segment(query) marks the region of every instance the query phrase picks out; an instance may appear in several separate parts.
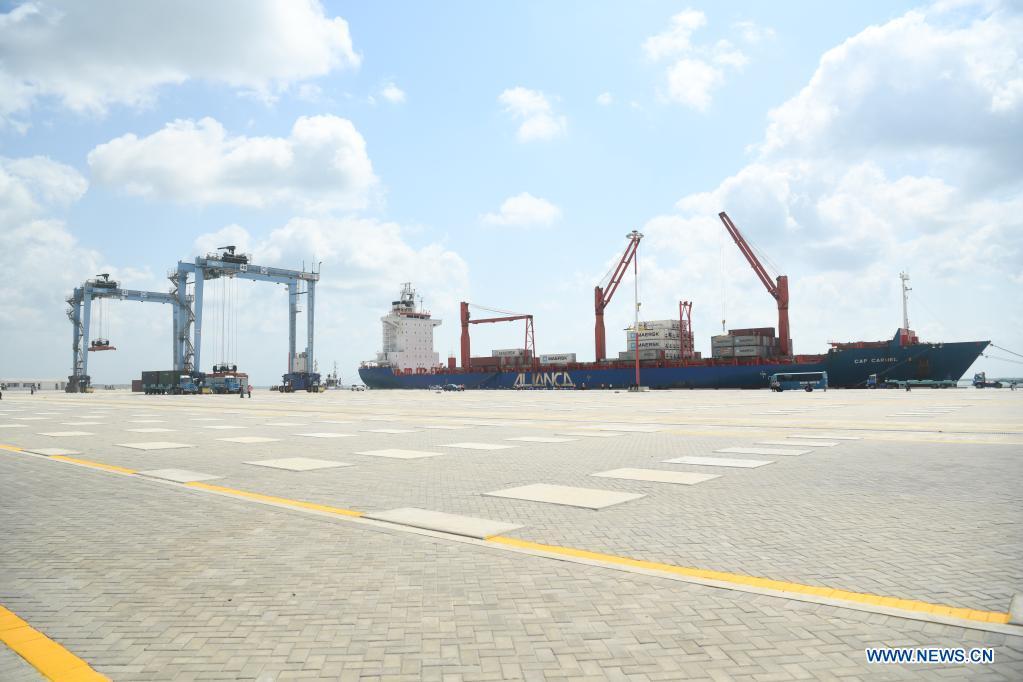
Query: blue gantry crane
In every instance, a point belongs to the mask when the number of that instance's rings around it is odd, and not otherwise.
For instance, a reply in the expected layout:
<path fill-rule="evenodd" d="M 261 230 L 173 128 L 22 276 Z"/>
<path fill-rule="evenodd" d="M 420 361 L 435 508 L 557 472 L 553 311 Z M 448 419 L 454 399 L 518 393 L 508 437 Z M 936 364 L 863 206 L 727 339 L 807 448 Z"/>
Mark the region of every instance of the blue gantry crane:
<path fill-rule="evenodd" d="M 179 306 L 182 313 L 175 321 L 175 366 L 190 370 L 201 367 L 201 354 L 203 294 L 205 281 L 226 277 L 232 277 L 287 285 L 288 290 L 289 323 L 288 369 L 282 378 L 282 390 L 293 391 L 298 390 L 319 391 L 320 375 L 314 371 L 314 322 L 315 288 L 320 276 L 318 271 L 299 271 L 252 264 L 247 254 L 238 253 L 234 245 L 228 245 L 191 262 L 180 261 L 172 277 L 176 294 L 184 302 L 190 278 L 194 293 L 194 313 L 190 305 Z M 298 300 L 301 295 L 306 295 L 307 343 L 303 362 L 296 356 Z"/>
<path fill-rule="evenodd" d="M 67 392 L 84 392 L 89 386 L 87 345 L 89 337 L 92 300 L 104 298 L 170 304 L 172 308 L 173 328 L 173 367 L 175 372 L 197 378 L 201 376 L 201 349 L 204 282 L 223 277 L 231 277 L 286 285 L 288 290 L 289 314 L 288 372 L 282 376 L 282 391 L 319 391 L 320 375 L 314 371 L 314 324 L 315 286 L 320 276 L 318 271 L 292 270 L 252 264 L 248 255 L 236 252 L 236 246 L 219 247 L 217 252 L 198 257 L 193 262 L 179 261 L 176 269 L 167 273 L 173 287 L 166 293 L 123 289 L 106 274 L 87 281 L 66 299 L 69 306 L 67 314 L 73 325 L 73 363 Z M 304 356 L 296 356 L 298 301 L 303 294 L 306 298 L 307 343 Z"/>
<path fill-rule="evenodd" d="M 73 360 L 72 371 L 66 391 L 75 393 L 83 392 L 89 387 L 90 379 L 88 372 L 88 348 L 90 332 L 92 301 L 99 299 L 111 299 L 144 302 L 153 302 L 171 305 L 175 322 L 182 314 L 180 307 L 191 308 L 192 296 L 179 296 L 172 293 L 122 289 L 117 281 L 111 280 L 108 273 L 103 273 L 92 279 L 88 280 L 80 287 L 75 288 L 72 295 L 66 298 L 68 305 L 67 315 L 73 326 Z M 103 349 L 109 349 L 109 341 L 104 339 Z"/>

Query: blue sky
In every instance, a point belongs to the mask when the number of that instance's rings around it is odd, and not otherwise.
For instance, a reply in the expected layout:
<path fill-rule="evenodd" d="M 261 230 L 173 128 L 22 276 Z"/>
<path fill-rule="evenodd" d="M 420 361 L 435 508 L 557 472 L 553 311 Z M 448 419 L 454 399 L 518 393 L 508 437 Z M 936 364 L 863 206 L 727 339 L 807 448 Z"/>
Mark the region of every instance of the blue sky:
<path fill-rule="evenodd" d="M 715 213 L 724 209 L 793 281 L 793 335 L 797 352 L 823 352 L 827 341 L 888 338 L 900 323 L 899 270 L 912 275 L 911 324 L 927 340 L 988 339 L 1022 353 L 1020 217 L 1023 90 L 1019 10 L 1002 3 L 632 3 L 410 3 L 178 3 L 171 9 L 120 3 L 80 5 L 41 1 L 0 3 L 0 135 L 0 237 L 7 280 L 0 309 L 1 375 L 66 376 L 71 338 L 62 298 L 83 278 L 108 270 L 132 288 L 166 289 L 165 270 L 220 243 L 243 243 L 261 262 L 287 267 L 323 260 L 316 357 L 325 371 L 336 361 L 347 378 L 379 348 L 381 316 L 403 281 L 412 280 L 442 325 L 435 348 L 443 355 L 457 347 L 459 299 L 535 314 L 538 350 L 592 356 L 592 288 L 618 256 L 631 229 L 643 230 L 641 293 L 646 318 L 669 317 L 681 298 L 693 299 L 697 348 L 706 351 L 723 315 L 733 327 L 775 324 L 772 302 L 724 235 Z M 95 382 L 119 382 L 168 363 L 169 310 L 121 303 L 108 309 L 108 334 L 121 350 L 91 360 Z M 275 382 L 284 365 L 287 301 L 279 289 L 254 284 L 240 289 L 238 361 L 260 383 Z M 622 293 L 608 312 L 609 351 L 622 350 L 630 306 Z M 519 329 L 493 327 L 474 335 L 475 349 L 515 346 Z M 976 368 L 1019 376 L 1018 365 L 982 359 Z"/>

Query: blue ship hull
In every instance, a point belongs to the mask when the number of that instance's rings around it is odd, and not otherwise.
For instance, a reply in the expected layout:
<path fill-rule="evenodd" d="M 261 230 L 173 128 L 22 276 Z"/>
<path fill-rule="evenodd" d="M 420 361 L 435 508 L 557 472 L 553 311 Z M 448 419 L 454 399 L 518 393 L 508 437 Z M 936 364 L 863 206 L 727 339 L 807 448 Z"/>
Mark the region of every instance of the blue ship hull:
<path fill-rule="evenodd" d="M 798 357 L 796 362 L 783 362 L 769 359 L 753 362 L 737 359 L 733 365 L 723 361 L 694 364 L 641 363 L 641 384 L 654 389 L 708 388 L 767 388 L 771 374 L 782 372 L 825 371 L 831 387 L 860 388 L 865 386 L 870 375 L 877 374 L 880 382 L 887 380 L 959 380 L 990 342 L 922 343 L 900 346 L 897 337 L 886 345 L 835 348 L 822 355 Z M 369 388 L 423 388 L 443 384 L 462 384 L 468 389 L 561 388 L 573 389 L 622 388 L 635 384 L 635 371 L 633 366 L 607 366 L 594 364 L 561 367 L 547 366 L 534 371 L 466 372 L 458 370 L 419 374 L 396 373 L 390 367 L 363 367 L 358 371 L 362 380 Z"/>

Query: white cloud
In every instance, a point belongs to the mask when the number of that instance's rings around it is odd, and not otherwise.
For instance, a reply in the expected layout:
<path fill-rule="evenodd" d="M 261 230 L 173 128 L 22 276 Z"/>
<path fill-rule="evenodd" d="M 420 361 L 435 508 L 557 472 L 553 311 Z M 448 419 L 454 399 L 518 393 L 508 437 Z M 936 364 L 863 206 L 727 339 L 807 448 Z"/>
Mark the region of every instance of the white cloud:
<path fill-rule="evenodd" d="M 756 44 L 767 41 L 772 40 L 776 37 L 776 33 L 773 28 L 759 25 L 752 21 L 746 20 L 733 23 L 733 28 L 738 32 L 743 41 L 749 44 Z"/>
<path fill-rule="evenodd" d="M 488 213 L 481 216 L 481 221 L 489 225 L 526 227 L 537 226 L 549 226 L 561 219 L 561 211 L 557 206 L 544 199 L 535 197 L 527 192 L 507 198 L 501 205 L 498 213 Z"/>
<path fill-rule="evenodd" d="M 232 136 L 215 119 L 179 120 L 146 137 L 127 134 L 98 146 L 89 153 L 88 162 L 97 183 L 115 187 L 134 195 L 199 204 L 222 203 L 253 207 L 286 204 L 310 211 L 364 208 L 371 202 L 377 183 L 363 137 L 349 120 L 332 116 L 299 117 L 287 138 Z"/>
<path fill-rule="evenodd" d="M 680 59 L 668 68 L 667 75 L 668 94 L 671 99 L 677 102 L 702 112 L 707 109 L 711 102 L 711 91 L 720 85 L 724 79 L 722 72 L 704 61 L 697 59 Z"/>
<path fill-rule="evenodd" d="M 498 99 L 508 113 L 521 122 L 517 134 L 519 141 L 548 140 L 562 135 L 567 127 L 567 119 L 563 116 L 555 114 L 551 105 L 544 93 L 518 86 L 502 92 Z"/>
<path fill-rule="evenodd" d="M 614 100 L 612 94 L 609 92 L 602 92 L 596 99 L 597 103 L 603 106 L 608 106 L 613 103 Z"/>
<path fill-rule="evenodd" d="M 932 340 L 988 339 L 1010 348 L 1023 348 L 1023 314 L 1012 304 L 1023 292 L 1023 157 L 1023 99 L 1012 95 L 1022 59 L 1013 49 L 1023 28 L 1018 14 L 997 7 L 972 18 L 935 9 L 910 13 L 879 26 L 870 27 L 826 53 L 806 88 L 771 113 L 757 158 L 709 191 L 687 195 L 678 201 L 676 214 L 655 217 L 644 227 L 647 301 L 694 299 L 698 339 L 718 330 L 723 316 L 732 327 L 776 324 L 773 303 L 721 226 L 716 213 L 725 209 L 748 238 L 761 244 L 777 263 L 775 274 L 790 275 L 793 331 L 797 352 L 821 352 L 829 341 L 889 338 L 901 320 L 898 271 L 908 269 L 915 285 L 910 298 L 910 321 L 922 337 Z M 1004 364 L 999 371 L 1018 374 L 1018 369 Z"/>
<path fill-rule="evenodd" d="M 406 99 L 406 93 L 393 83 L 387 83 L 381 90 L 381 96 L 389 102 L 397 104 L 404 103 Z"/>
<path fill-rule="evenodd" d="M 647 38 L 643 45 L 643 49 L 649 59 L 654 62 L 669 61 L 665 74 L 667 99 L 698 111 L 706 111 L 711 104 L 713 92 L 724 83 L 727 69 L 739 70 L 749 62 L 747 56 L 727 40 L 720 40 L 712 46 L 693 44 L 692 35 L 707 24 L 706 16 L 698 10 L 687 9 L 672 16 L 669 28 L 661 33 Z"/>
<path fill-rule="evenodd" d="M 692 48 L 691 38 L 693 33 L 707 24 L 706 16 L 700 10 L 687 9 L 678 13 L 671 18 L 669 27 L 666 31 L 646 39 L 642 46 L 649 59 L 656 61 L 682 54 L 688 53 Z"/>
<path fill-rule="evenodd" d="M 154 101 L 160 87 L 198 80 L 222 83 L 267 99 L 301 81 L 322 76 L 338 68 L 359 66 L 360 58 L 354 51 L 346 20 L 325 15 L 322 5 L 314 0 L 227 0 L 222 2 L 128 3 L 105 1 L 84 3 L 73 0 L 41 0 L 21 3 L 0 16 L 0 119 L 27 113 L 37 100 L 52 98 L 73 111 L 103 114 L 110 105 L 144 106 Z"/>

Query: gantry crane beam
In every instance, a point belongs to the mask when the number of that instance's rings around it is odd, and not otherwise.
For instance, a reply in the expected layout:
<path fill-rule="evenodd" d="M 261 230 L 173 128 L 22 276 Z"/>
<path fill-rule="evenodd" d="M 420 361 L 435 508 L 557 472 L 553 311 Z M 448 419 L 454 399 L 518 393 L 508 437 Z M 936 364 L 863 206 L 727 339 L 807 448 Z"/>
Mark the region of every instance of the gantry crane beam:
<path fill-rule="evenodd" d="M 153 302 L 171 305 L 175 325 L 183 313 L 180 306 L 191 307 L 192 296 L 180 297 L 175 293 L 143 291 L 120 288 L 118 283 L 109 279 L 108 275 L 104 274 L 74 289 L 72 295 L 66 299 L 68 306 L 67 315 L 73 326 L 73 354 L 72 373 L 66 390 L 70 393 L 84 392 L 89 386 L 88 361 L 87 345 L 89 341 L 92 301 L 96 299 L 111 299 L 144 302 Z"/>
<path fill-rule="evenodd" d="M 776 299 L 778 312 L 779 351 L 782 356 L 790 356 L 789 339 L 789 322 L 788 313 L 789 301 L 788 278 L 784 275 L 780 275 L 773 281 L 747 241 L 725 212 L 720 212 L 719 216 L 726 229 L 756 274 L 772 297 Z"/>
<path fill-rule="evenodd" d="M 604 323 L 604 310 L 610 302 L 636 254 L 642 234 L 635 230 L 625 236 L 630 240 L 627 247 L 605 287 L 599 285 L 595 287 L 594 294 L 595 318 L 595 359 L 598 363 L 606 358 L 606 335 Z"/>
<path fill-rule="evenodd" d="M 471 346 L 469 330 L 469 324 L 478 324 L 510 322 L 521 320 L 526 320 L 524 347 L 524 352 L 528 355 L 532 347 L 532 357 L 535 365 L 536 360 L 533 315 L 529 314 L 510 314 L 499 317 L 472 319 L 469 310 L 470 303 L 461 301 L 460 306 L 461 334 L 461 367 L 469 371 L 471 363 Z"/>

